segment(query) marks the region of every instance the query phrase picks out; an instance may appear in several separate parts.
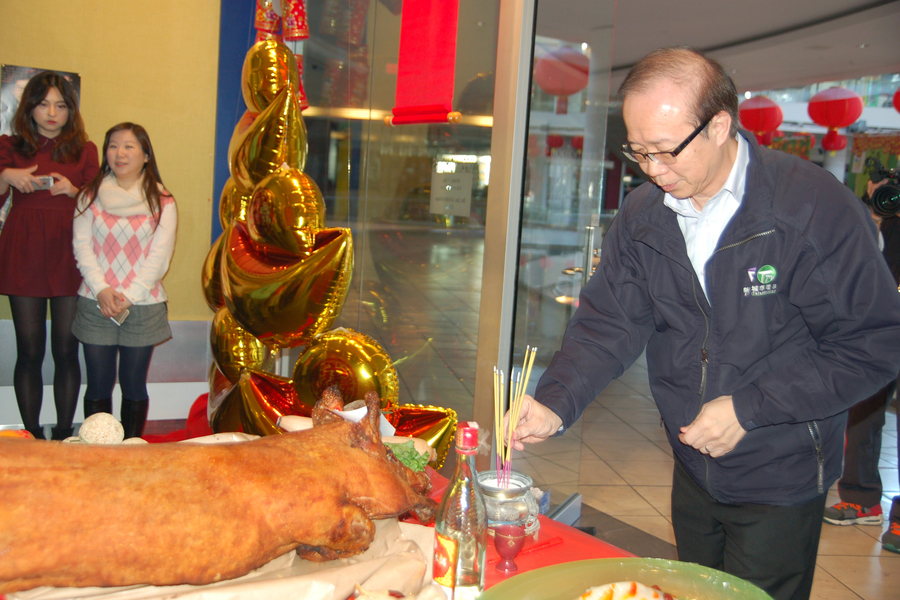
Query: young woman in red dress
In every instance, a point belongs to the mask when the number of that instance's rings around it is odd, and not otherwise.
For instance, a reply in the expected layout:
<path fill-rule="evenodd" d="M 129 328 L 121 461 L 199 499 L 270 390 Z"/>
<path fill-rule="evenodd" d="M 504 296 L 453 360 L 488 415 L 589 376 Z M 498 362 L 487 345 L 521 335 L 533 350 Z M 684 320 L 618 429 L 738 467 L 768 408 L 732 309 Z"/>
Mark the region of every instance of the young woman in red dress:
<path fill-rule="evenodd" d="M 0 204 L 12 202 L 0 239 L 0 294 L 8 295 L 16 335 L 17 357 L 14 373 L 14 389 L 25 428 L 38 438 L 44 438 L 40 420 L 43 386 L 41 370 L 46 348 L 46 325 L 48 300 L 51 314 L 51 350 L 55 367 L 53 385 L 57 419 L 51 437 L 61 440 L 70 435 L 81 381 L 77 340 L 72 333 L 81 276 L 76 266 L 72 248 L 72 228 L 76 194 L 99 170 L 97 147 L 88 140 L 78 108 L 76 93 L 70 82 L 58 73 L 45 71 L 34 76 L 26 86 L 12 123 L 12 136 L 0 136 Z"/>

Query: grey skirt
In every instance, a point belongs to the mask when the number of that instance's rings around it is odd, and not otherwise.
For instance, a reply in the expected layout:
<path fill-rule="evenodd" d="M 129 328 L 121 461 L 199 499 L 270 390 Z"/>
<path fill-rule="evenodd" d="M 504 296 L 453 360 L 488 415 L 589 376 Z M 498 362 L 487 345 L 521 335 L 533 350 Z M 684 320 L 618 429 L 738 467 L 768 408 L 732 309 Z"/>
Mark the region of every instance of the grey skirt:
<path fill-rule="evenodd" d="M 103 316 L 96 301 L 79 295 L 76 314 L 72 329 L 73 333 L 82 343 L 98 345 L 113 345 L 133 347 L 153 346 L 171 338 L 172 334 L 167 318 L 167 302 L 148 305 L 134 305 L 129 308 L 130 313 L 122 324 L 118 325 L 109 318 Z"/>

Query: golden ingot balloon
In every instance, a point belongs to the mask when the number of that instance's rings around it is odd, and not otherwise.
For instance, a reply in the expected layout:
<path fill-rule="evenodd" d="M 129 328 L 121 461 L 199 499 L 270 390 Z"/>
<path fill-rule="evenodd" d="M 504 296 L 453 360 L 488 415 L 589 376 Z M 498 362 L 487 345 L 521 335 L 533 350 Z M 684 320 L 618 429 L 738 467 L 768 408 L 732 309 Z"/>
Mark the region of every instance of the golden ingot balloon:
<path fill-rule="evenodd" d="M 325 206 L 320 190 L 313 180 L 301 171 L 294 169 L 281 169 L 262 180 L 255 188 L 248 206 L 247 219 L 248 231 L 257 248 L 269 254 L 303 257 L 308 256 L 315 244 L 315 233 L 325 223 Z"/>
<path fill-rule="evenodd" d="M 404 404 L 399 406 L 388 420 L 396 429 L 395 435 L 400 436 L 423 438 L 436 452 L 436 459 L 428 463 L 436 470 L 441 468 L 449 452 L 457 426 L 457 415 L 454 409 L 430 406 Z"/>
<path fill-rule="evenodd" d="M 227 307 L 223 306 L 216 313 L 211 324 L 210 340 L 213 357 L 217 366 L 230 381 L 237 382 L 243 369 L 250 368 L 262 370 L 274 370 L 276 359 L 275 352 L 251 334 L 242 328 L 238 322 L 233 318 Z"/>
<path fill-rule="evenodd" d="M 226 233 L 220 234 L 219 238 L 212 245 L 204 262 L 201 275 L 201 280 L 204 297 L 211 310 L 216 311 L 225 305 L 221 276 L 221 262 L 222 248 L 227 235 L 227 227 Z"/>
<path fill-rule="evenodd" d="M 239 380 L 224 396 L 220 404 L 214 408 L 211 404 L 208 410 L 211 429 L 216 433 L 229 432 L 241 432 L 257 435 L 268 435 L 281 433 L 280 429 L 275 425 L 275 420 L 271 419 L 268 413 L 269 408 L 264 397 L 252 383 L 249 371 L 243 371 Z"/>
<path fill-rule="evenodd" d="M 226 304 L 233 317 L 248 331 L 270 347 L 291 347 L 304 344 L 317 335 L 328 330 L 339 315 L 349 288 L 353 264 L 352 236 L 349 229 L 340 228 L 319 230 L 316 234 L 314 249 L 307 258 L 293 259 L 270 256 L 257 249 L 250 238 L 245 224 L 236 221 L 229 231 L 229 238 L 223 251 L 223 288 Z"/>
<path fill-rule="evenodd" d="M 213 361 L 210 367 L 208 379 L 210 389 L 207 404 L 207 413 L 208 417 L 216 411 L 223 401 L 226 395 L 235 384 L 229 380 L 221 371 Z"/>
<path fill-rule="evenodd" d="M 271 104 L 262 112 L 242 134 L 236 134 L 231 140 L 229 157 L 231 175 L 242 193 L 250 193 L 258 182 L 275 171 L 283 165 L 303 171 L 307 154 L 307 132 L 294 91 L 289 87 L 285 87 L 275 98 Z"/>
<path fill-rule="evenodd" d="M 327 388 L 337 385 L 346 404 L 363 398 L 367 392 L 374 391 L 381 399 L 381 406 L 386 418 L 396 409 L 398 394 L 398 377 L 389 356 L 375 340 L 359 332 L 342 328 L 319 335 L 309 343 L 298 359 L 293 371 L 293 382 L 299 398 L 304 404 L 315 403 Z"/>
<path fill-rule="evenodd" d="M 220 223 L 225 231 L 234 219 L 246 221 L 247 206 L 248 206 L 251 194 L 246 192 L 242 192 L 238 187 L 233 178 L 229 177 L 224 187 L 220 198 L 219 209 Z"/>
<path fill-rule="evenodd" d="M 247 109 L 252 112 L 260 112 L 270 105 L 273 100 L 282 89 L 289 85 L 295 90 L 300 89 L 299 69 L 293 52 L 285 45 L 272 38 L 267 38 L 256 43 L 247 51 L 242 68 L 241 83 L 242 93 Z"/>
<path fill-rule="evenodd" d="M 254 370 L 244 370 L 238 382 L 230 387 L 215 404 L 211 401 L 208 408 L 210 426 L 215 433 L 228 432 L 242 432 L 261 436 L 281 433 L 281 429 L 276 426 L 280 416 L 289 415 L 311 416 L 312 408 L 299 403 L 291 381 L 274 375 Z"/>

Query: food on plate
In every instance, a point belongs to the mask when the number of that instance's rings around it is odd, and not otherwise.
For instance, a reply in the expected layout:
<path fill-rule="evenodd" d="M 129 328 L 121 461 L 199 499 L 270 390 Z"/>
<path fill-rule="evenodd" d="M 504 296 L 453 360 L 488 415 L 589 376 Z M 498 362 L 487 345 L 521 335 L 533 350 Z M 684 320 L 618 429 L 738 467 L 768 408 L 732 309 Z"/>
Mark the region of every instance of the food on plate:
<path fill-rule="evenodd" d="M 414 471 L 424 471 L 428 462 L 434 458 L 432 454 L 436 454 L 427 444 L 424 440 L 420 440 L 425 447 L 423 451 L 413 438 L 393 437 L 389 441 L 386 437 L 384 443 L 397 459 Z"/>
<path fill-rule="evenodd" d="M 663 592 L 656 586 L 650 587 L 640 583 L 632 581 L 627 581 L 623 582 L 615 582 L 591 588 L 579 597 L 578 600 L 677 600 L 672 595 Z"/>
<path fill-rule="evenodd" d="M 42 586 L 64 587 L 191 584 L 200 585 L 240 576 L 295 548 L 303 558 L 320 561 L 356 555 L 367 549 L 376 532 L 372 519 L 395 517 L 411 511 L 424 522 L 433 519 L 435 503 L 425 496 L 431 485 L 425 473 L 414 473 L 387 452 L 379 435 L 380 400 L 374 393 L 366 396 L 367 415 L 358 423 L 347 422 L 326 409 L 342 407 L 341 395 L 332 388 L 316 404 L 313 429 L 236 443 L 115 445 L 61 444 L 0 439 L 0 594 Z"/>

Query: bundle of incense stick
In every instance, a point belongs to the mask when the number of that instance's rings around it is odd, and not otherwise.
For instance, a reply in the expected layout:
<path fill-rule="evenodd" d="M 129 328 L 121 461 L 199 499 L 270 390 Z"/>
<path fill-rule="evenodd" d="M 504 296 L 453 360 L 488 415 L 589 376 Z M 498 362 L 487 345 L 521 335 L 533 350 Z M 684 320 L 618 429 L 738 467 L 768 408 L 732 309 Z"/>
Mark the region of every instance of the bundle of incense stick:
<path fill-rule="evenodd" d="M 509 488 L 511 467 L 512 437 L 519 419 L 523 399 L 526 392 L 537 349 L 527 345 L 522 368 L 506 382 L 503 371 L 494 367 L 494 415 L 497 483 L 499 487 Z M 503 418 L 507 404 L 507 387 L 509 395 L 508 410 L 509 417 L 506 436 L 503 431 Z"/>

